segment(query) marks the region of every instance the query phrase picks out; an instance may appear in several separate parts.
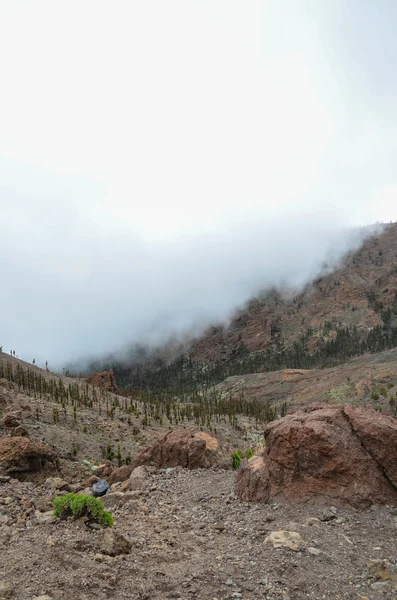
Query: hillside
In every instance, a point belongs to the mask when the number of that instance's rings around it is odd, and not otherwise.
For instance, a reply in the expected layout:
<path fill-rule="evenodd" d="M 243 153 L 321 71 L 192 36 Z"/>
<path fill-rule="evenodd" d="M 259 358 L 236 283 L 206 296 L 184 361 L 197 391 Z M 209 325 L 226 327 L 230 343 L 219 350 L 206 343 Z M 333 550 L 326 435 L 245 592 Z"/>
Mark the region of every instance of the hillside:
<path fill-rule="evenodd" d="M 149 390 L 153 393 L 188 398 L 197 393 L 205 393 L 228 377 L 288 369 L 310 369 L 330 367 L 341 364 L 353 357 L 369 353 L 377 353 L 397 346 L 397 223 L 384 226 L 381 233 L 367 239 L 359 249 L 346 255 L 338 268 L 319 277 L 295 296 L 276 289 L 266 291 L 251 300 L 247 306 L 238 312 L 228 326 L 214 326 L 199 338 L 183 345 L 171 344 L 152 352 L 141 348 L 138 352 L 131 351 L 131 360 L 120 363 L 114 359 L 105 364 L 106 368 L 113 367 L 119 386 L 133 390 Z"/>

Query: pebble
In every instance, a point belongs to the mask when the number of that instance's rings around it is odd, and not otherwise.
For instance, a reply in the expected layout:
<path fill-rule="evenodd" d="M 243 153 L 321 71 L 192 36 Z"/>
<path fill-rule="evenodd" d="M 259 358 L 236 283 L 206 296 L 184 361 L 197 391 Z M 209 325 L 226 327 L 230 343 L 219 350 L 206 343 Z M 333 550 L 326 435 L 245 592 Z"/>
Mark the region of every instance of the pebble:
<path fill-rule="evenodd" d="M 0 583 L 0 598 L 11 598 L 13 594 L 13 587 L 11 583 L 7 581 L 1 580 Z"/>
<path fill-rule="evenodd" d="M 229 578 L 229 579 L 226 580 L 225 585 L 230 586 L 234 585 L 233 584 L 233 580 Z"/>

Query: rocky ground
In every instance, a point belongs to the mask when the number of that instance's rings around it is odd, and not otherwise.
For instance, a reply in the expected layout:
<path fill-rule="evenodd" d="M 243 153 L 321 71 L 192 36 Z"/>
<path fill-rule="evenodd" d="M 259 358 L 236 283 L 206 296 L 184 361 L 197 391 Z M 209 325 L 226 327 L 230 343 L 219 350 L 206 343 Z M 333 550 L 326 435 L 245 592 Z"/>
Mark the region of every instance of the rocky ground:
<path fill-rule="evenodd" d="M 241 599 L 298 600 L 310 598 L 370 600 L 374 598 L 394 598 L 397 593 L 390 582 L 375 577 L 380 562 L 369 568 L 369 562 L 385 560 L 385 570 L 393 579 L 397 554 L 397 508 L 384 507 L 361 511 L 310 506 L 297 507 L 239 502 L 234 492 L 234 472 L 214 469 L 177 469 L 149 470 L 132 491 L 130 483 L 116 484 L 103 501 L 115 518 L 115 527 L 106 534 L 115 538 L 116 556 L 109 556 L 109 542 L 104 529 L 88 527 L 83 521 L 60 521 L 50 516 L 51 498 L 64 492 L 62 482 L 52 479 L 38 485 L 32 482 L 20 482 L 3 476 L 0 485 L 0 597 L 30 600 L 43 594 L 55 600 L 125 599 L 156 600 L 172 598 L 213 600 Z M 300 534 L 297 551 L 287 547 L 275 548 L 267 539 L 272 531 L 285 530 Z M 118 531 L 127 540 L 126 547 L 120 546 L 117 536 Z"/>

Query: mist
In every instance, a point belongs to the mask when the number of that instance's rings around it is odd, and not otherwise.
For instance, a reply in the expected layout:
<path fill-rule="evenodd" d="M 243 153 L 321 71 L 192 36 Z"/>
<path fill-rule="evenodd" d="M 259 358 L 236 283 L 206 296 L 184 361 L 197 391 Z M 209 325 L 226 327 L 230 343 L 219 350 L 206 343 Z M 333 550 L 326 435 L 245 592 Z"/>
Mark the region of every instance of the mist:
<path fill-rule="evenodd" d="M 290 214 L 288 218 L 241 222 L 218 231 L 176 237 L 172 240 L 147 241 L 128 230 L 103 230 L 82 219 L 65 204 L 33 206 L 19 197 L 8 204 L 8 227 L 4 230 L 0 241 L 1 289 L 1 314 L 0 343 L 6 351 L 15 349 L 20 358 L 42 364 L 47 360 L 51 368 L 59 370 L 70 362 L 81 363 L 119 353 L 136 344 L 154 346 L 164 343 L 171 336 L 198 335 L 210 324 L 226 323 L 237 309 L 259 291 L 274 286 L 299 290 L 327 266 L 335 265 L 347 251 L 358 246 L 364 237 L 364 229 L 347 227 L 333 214 Z"/>
<path fill-rule="evenodd" d="M 344 253 L 361 242 L 363 225 L 396 219 L 397 193 L 397 9 L 394 1 L 288 0 L 273 1 L 211 0 L 121 0 L 111 7 L 103 0 L 61 3 L 48 0 L 0 2 L 0 53 L 8 58 L 1 64 L 0 127 L 0 347 L 59 371 L 68 364 L 104 357 L 138 344 L 155 346 L 170 338 L 198 335 L 211 323 L 228 323 L 235 311 L 259 291 L 274 286 L 299 290 L 327 265 L 335 265 Z"/>

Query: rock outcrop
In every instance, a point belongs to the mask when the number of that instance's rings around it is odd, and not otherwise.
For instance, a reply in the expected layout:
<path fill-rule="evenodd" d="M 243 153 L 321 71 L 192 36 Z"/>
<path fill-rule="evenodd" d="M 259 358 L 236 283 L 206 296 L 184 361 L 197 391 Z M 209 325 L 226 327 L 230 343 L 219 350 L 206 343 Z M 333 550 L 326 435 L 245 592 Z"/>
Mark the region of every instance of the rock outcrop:
<path fill-rule="evenodd" d="M 34 472 L 43 470 L 47 466 L 57 466 L 57 456 L 49 447 L 37 441 L 32 440 L 27 437 L 16 436 L 14 437 L 0 437 L 0 470 L 10 473 Z"/>
<path fill-rule="evenodd" d="M 91 376 L 89 376 L 86 380 L 89 384 L 104 388 L 111 392 L 115 393 L 119 392 L 117 384 L 115 378 L 114 373 L 112 369 L 108 371 L 104 371 L 100 373 L 93 372 Z"/>
<path fill-rule="evenodd" d="M 236 480 L 237 493 L 241 500 L 263 502 L 278 501 L 292 503 L 311 503 L 345 505 L 363 507 L 375 504 L 397 504 L 397 418 L 381 414 L 369 409 L 357 408 L 350 406 L 314 405 L 308 408 L 269 424 L 265 430 L 266 448 L 262 456 L 254 457 L 237 473 Z"/>
<path fill-rule="evenodd" d="M 209 434 L 195 430 L 194 428 L 179 428 L 168 432 L 160 438 L 151 446 L 142 450 L 133 460 L 131 465 L 132 469 L 138 466 L 144 465 L 159 468 L 175 467 L 179 466 L 191 469 L 216 467 L 231 468 L 231 454 L 221 444 L 217 438 Z"/>

